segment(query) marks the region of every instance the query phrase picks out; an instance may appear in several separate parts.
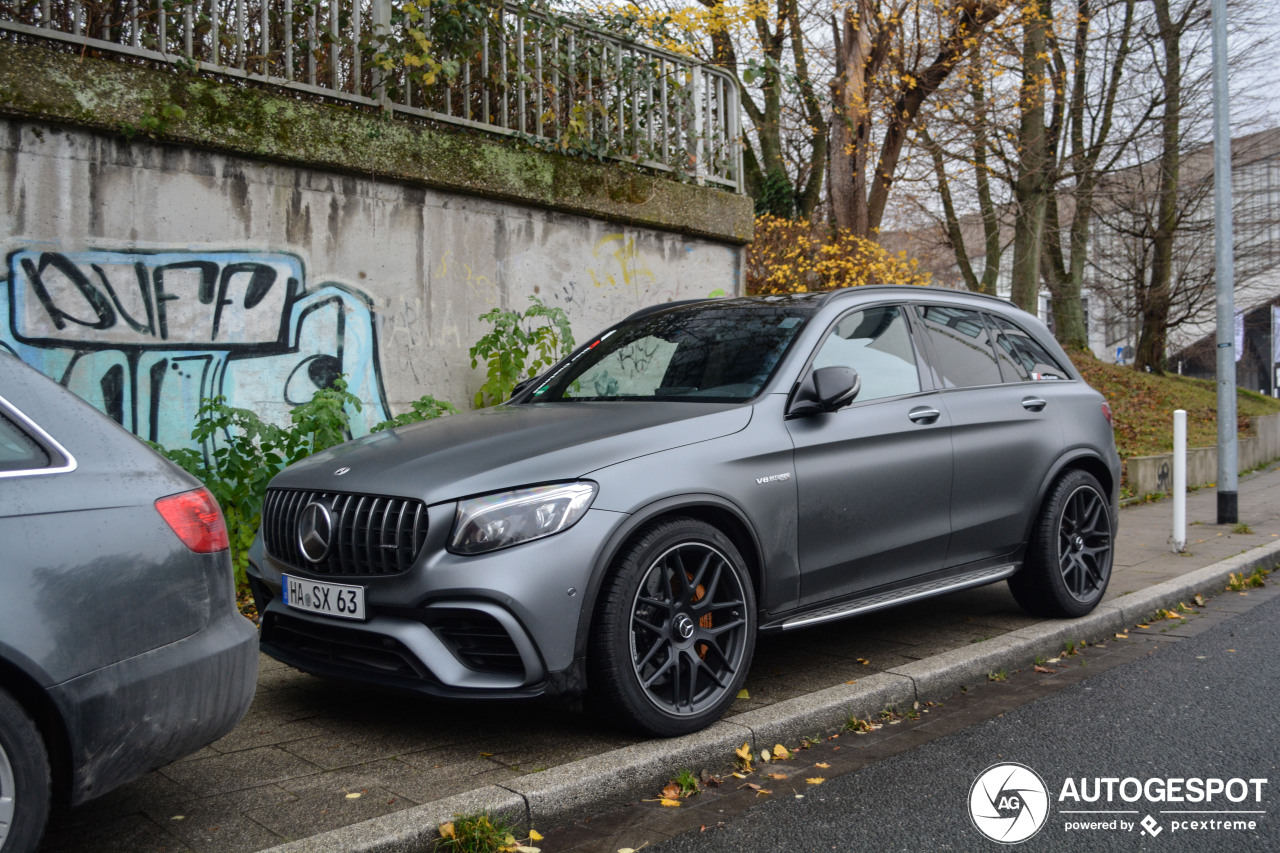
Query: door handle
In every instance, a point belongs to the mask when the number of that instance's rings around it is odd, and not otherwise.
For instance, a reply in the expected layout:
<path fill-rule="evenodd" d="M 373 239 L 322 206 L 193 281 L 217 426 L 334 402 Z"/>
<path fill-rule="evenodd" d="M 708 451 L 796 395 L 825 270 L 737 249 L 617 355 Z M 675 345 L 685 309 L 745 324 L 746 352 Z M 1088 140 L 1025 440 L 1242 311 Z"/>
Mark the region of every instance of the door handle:
<path fill-rule="evenodd" d="M 913 422 L 926 424 L 933 423 L 940 415 L 939 409 L 923 406 L 908 411 L 908 416 Z"/>
<path fill-rule="evenodd" d="M 1044 409 L 1047 403 L 1045 399 L 1034 397 L 1026 397 L 1021 402 L 1022 406 L 1029 411 L 1038 412 Z"/>

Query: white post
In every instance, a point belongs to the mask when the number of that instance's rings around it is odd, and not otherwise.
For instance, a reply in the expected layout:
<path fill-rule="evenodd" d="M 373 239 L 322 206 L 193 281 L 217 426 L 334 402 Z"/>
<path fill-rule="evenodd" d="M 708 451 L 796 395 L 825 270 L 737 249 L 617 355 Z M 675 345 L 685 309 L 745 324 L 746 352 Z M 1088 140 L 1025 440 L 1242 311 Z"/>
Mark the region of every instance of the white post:
<path fill-rule="evenodd" d="M 1186 484 L 1187 440 L 1187 411 L 1179 409 L 1174 411 L 1173 440 L 1173 481 L 1172 485 L 1173 497 L 1173 527 L 1171 541 L 1173 552 L 1180 553 L 1185 550 L 1186 538 Z"/>

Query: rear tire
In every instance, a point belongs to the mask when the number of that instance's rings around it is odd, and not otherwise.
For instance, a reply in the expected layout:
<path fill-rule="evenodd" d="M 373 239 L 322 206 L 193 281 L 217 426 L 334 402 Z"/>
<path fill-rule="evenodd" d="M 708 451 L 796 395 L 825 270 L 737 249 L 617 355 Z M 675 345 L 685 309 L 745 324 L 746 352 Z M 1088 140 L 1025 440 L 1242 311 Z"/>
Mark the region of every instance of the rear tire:
<path fill-rule="evenodd" d="M 51 782 L 47 752 L 38 728 L 17 702 L 4 690 L 0 688 L 0 853 L 29 853 L 35 850 L 43 834 L 50 806 Z"/>
<path fill-rule="evenodd" d="M 591 634 L 588 659 L 591 699 L 605 712 L 629 728 L 659 736 L 674 736 L 698 731 L 720 718 L 736 697 L 746 677 L 754 649 L 757 612 L 750 577 L 736 547 L 720 530 L 702 521 L 683 517 L 656 521 L 644 529 L 617 558 L 605 580 Z"/>
<path fill-rule="evenodd" d="M 1061 618 L 1082 616 L 1092 611 L 1104 595 L 1111 575 L 1114 525 L 1108 498 L 1095 477 L 1081 470 L 1072 470 L 1063 474 L 1050 488 L 1035 526 L 1023 567 L 1008 580 L 1010 590 L 1020 605 L 1032 615 Z"/>

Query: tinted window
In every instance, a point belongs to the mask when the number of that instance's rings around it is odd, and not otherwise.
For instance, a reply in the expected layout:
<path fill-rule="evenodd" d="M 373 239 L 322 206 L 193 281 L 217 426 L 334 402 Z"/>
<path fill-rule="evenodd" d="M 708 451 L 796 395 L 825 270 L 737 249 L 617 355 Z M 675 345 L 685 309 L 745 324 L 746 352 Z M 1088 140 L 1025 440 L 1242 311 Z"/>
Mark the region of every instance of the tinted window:
<path fill-rule="evenodd" d="M 944 388 L 1000 384 L 1002 378 L 987 328 L 980 313 L 972 309 L 938 306 L 917 306 L 918 313 L 928 333 L 936 356 L 935 371 Z"/>
<path fill-rule="evenodd" d="M 757 396 L 812 311 L 812 306 L 794 301 L 773 305 L 712 302 L 649 314 L 609 331 L 576 358 L 562 365 L 532 397 L 535 402 L 592 400 L 671 400 L 741 402 Z"/>
<path fill-rule="evenodd" d="M 1005 374 L 1005 382 L 1068 379 L 1070 375 L 1042 345 L 1017 325 L 999 316 L 987 315 L 996 332 L 996 348 L 1001 360 L 1001 366 Z"/>
<path fill-rule="evenodd" d="M 50 463 L 48 454 L 35 442 L 2 414 L 0 414 L 0 472 L 21 471 L 48 467 Z"/>
<path fill-rule="evenodd" d="M 856 402 L 918 392 L 921 387 L 908 323 L 901 309 L 895 305 L 852 312 L 840 320 L 820 348 L 814 362 L 814 368 L 833 366 L 847 366 L 856 370 L 861 380 L 861 387 Z"/>

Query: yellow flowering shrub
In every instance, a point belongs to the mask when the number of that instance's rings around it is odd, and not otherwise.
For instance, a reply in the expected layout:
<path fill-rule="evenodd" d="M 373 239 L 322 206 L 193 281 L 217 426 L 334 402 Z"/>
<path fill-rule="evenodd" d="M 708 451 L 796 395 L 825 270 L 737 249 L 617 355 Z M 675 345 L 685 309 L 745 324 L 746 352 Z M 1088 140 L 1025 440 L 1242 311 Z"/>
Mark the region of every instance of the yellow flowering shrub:
<path fill-rule="evenodd" d="M 870 284 L 930 285 L 930 274 L 904 252 L 892 253 L 875 242 L 846 231 L 833 231 L 825 226 L 766 215 L 756 217 L 754 242 L 747 248 L 745 290 L 750 294 L 820 291 Z"/>

